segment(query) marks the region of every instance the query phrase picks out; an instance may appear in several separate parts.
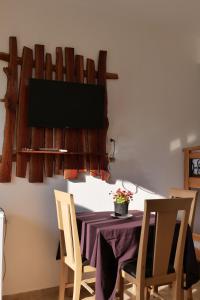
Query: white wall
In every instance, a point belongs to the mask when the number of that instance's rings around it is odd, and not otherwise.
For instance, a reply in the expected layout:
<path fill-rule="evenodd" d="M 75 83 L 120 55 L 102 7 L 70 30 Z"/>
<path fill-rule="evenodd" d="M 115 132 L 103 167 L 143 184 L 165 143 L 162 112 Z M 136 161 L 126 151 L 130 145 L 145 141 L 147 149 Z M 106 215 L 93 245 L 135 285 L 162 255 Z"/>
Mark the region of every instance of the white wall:
<path fill-rule="evenodd" d="M 113 204 L 109 192 L 119 186 L 123 180 L 125 187 L 135 190 L 134 183 L 140 185 L 151 192 L 139 189 L 130 208 L 143 208 L 143 198 L 165 196 L 169 187 L 173 186 L 182 187 L 183 183 L 183 157 L 182 148 L 191 145 L 199 145 L 200 141 L 199 133 L 200 83 L 199 68 L 196 62 L 195 40 L 165 28 L 149 27 L 144 24 L 136 25 L 131 14 L 125 18 L 124 11 L 117 10 L 117 6 L 108 11 L 106 6 L 96 6 L 97 2 L 88 0 L 84 1 L 45 0 L 25 1 L 1 0 L 0 21 L 0 51 L 8 52 L 8 37 L 12 35 L 17 36 L 19 48 L 19 55 L 21 55 L 23 45 L 31 47 L 36 43 L 46 44 L 46 51 L 54 52 L 56 46 L 70 46 L 75 47 L 77 53 L 97 59 L 98 49 L 108 49 L 108 71 L 119 73 L 119 80 L 108 81 L 108 108 L 110 123 L 108 136 L 116 139 L 116 162 L 110 165 L 112 177 L 111 184 L 86 176 L 74 182 L 65 182 L 61 176 L 46 180 L 44 184 L 29 184 L 27 179 L 15 178 L 14 173 L 12 183 L 6 184 L 0 184 L 0 205 L 5 209 L 8 220 L 7 238 L 5 250 L 7 269 L 4 284 L 4 294 L 10 294 L 58 285 L 58 264 L 55 259 L 58 237 L 56 227 L 56 219 L 53 195 L 53 188 L 67 190 L 73 193 L 80 210 L 84 208 L 95 210 L 112 210 Z M 0 139 L 2 144 L 4 117 L 3 103 L 1 104 L 0 117 Z M 1 71 L 0 76 L 0 99 L 5 95 L 5 77 Z"/>

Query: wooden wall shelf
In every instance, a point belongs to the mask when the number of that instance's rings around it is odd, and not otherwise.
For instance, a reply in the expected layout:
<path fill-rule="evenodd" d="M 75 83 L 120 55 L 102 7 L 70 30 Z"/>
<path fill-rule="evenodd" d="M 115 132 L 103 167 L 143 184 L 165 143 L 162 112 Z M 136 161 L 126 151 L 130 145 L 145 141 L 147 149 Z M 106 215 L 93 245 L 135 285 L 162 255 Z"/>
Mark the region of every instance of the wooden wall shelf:
<path fill-rule="evenodd" d="M 41 154 L 58 155 L 77 155 L 84 156 L 88 155 L 88 156 L 92 155 L 97 156 L 108 156 L 108 154 L 106 153 L 87 152 L 64 152 L 56 150 L 51 151 L 47 150 L 23 150 L 19 151 L 19 153 L 26 154 Z"/>
<path fill-rule="evenodd" d="M 98 176 L 105 181 L 109 178 L 108 161 L 108 156 L 106 152 L 106 141 L 108 125 L 107 112 L 107 93 L 105 93 L 105 107 L 104 116 L 107 123 L 104 129 L 88 129 L 32 128 L 28 126 L 28 86 L 30 78 L 65 81 L 66 82 L 75 82 L 83 84 L 98 84 L 106 87 L 108 79 L 118 79 L 118 74 L 107 72 L 107 51 L 100 50 L 96 67 L 94 60 L 75 53 L 75 49 L 71 47 L 56 47 L 55 52 L 55 63 L 52 54 L 45 51 L 45 45 L 36 44 L 33 49 L 24 46 L 22 56 L 18 56 L 17 37 L 9 37 L 9 53 L 0 52 L 0 60 L 8 63 L 8 65 L 2 69 L 7 77 L 7 87 L 4 99 L 0 99 L 0 103 L 4 103 L 6 112 L 2 153 L 0 156 L 0 182 L 11 182 L 12 166 L 12 162 L 16 160 L 16 176 L 24 178 L 27 176 L 27 166 L 29 170 L 29 182 L 43 182 L 44 176 L 49 177 L 63 174 L 65 179 L 73 179 L 77 177 L 80 172 L 88 172 L 94 176 Z M 42 150 L 42 148 L 59 149 L 68 149 L 68 152 Z"/>

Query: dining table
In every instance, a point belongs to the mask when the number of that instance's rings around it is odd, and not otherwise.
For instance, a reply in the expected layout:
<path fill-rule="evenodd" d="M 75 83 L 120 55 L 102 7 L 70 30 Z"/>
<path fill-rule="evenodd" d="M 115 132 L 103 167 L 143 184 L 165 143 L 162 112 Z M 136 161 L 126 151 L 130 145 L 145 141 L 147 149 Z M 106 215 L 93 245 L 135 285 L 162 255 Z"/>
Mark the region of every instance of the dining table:
<path fill-rule="evenodd" d="M 115 297 L 119 272 L 121 267 L 126 261 L 137 258 L 143 215 L 143 211 L 131 210 L 126 218 L 116 218 L 113 213 L 108 211 L 102 212 L 80 212 L 76 214 L 79 235 L 81 247 L 82 256 L 88 260 L 91 266 L 96 267 L 96 277 L 95 288 L 96 300 L 113 300 Z M 185 275 L 185 289 L 190 287 L 199 280 L 198 265 L 196 258 L 192 237 L 192 233 L 189 226 L 188 227 L 185 246 L 183 266 Z M 153 239 L 155 227 L 155 215 L 152 215 L 150 222 L 148 249 L 148 254 L 153 253 Z M 174 240 L 176 240 L 176 233 L 174 236 Z"/>

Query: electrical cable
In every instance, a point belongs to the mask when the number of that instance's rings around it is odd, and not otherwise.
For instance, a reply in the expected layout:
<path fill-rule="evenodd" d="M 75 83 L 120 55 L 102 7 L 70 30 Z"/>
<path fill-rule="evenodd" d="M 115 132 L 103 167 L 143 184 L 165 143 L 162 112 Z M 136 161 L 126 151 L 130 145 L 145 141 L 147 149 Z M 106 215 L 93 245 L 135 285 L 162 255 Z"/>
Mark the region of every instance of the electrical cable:
<path fill-rule="evenodd" d="M 4 269 L 2 279 L 3 277 L 3 281 L 4 281 L 6 274 L 6 263 L 5 250 L 4 252 L 5 248 L 5 244 L 7 235 L 7 217 L 5 212 L 3 208 L 0 208 L 3 212 L 4 214 L 4 226 L 5 224 L 4 230 L 3 245 L 3 263 Z"/>
<path fill-rule="evenodd" d="M 112 161 L 116 160 L 115 159 L 115 153 L 116 143 L 115 139 L 111 138 L 110 137 L 110 141 L 113 145 L 113 150 L 109 156 L 109 160 Z M 155 194 L 155 192 L 152 192 L 138 185 L 139 184 L 132 183 L 135 187 L 136 191 L 135 189 L 135 194 L 137 194 L 139 189 L 144 191 L 150 194 Z M 122 180 L 122 186 L 125 190 L 129 190 L 125 187 L 124 183 L 124 180 Z M 110 167 L 108 164 L 108 169 L 110 172 Z"/>
<path fill-rule="evenodd" d="M 3 277 L 3 281 L 4 281 L 6 274 L 6 266 L 7 268 L 6 263 L 5 250 L 4 252 L 5 248 L 5 245 L 7 233 L 7 220 L 5 220 L 5 225 L 4 238 L 3 253 L 3 262 L 4 268 Z"/>
<path fill-rule="evenodd" d="M 151 194 L 155 194 L 155 192 L 152 192 L 138 185 L 139 184 L 132 183 L 135 187 L 136 188 L 135 193 L 136 194 L 137 194 L 139 189 Z M 123 179 L 122 182 L 122 186 L 125 190 L 129 190 L 125 187 L 124 181 Z"/>

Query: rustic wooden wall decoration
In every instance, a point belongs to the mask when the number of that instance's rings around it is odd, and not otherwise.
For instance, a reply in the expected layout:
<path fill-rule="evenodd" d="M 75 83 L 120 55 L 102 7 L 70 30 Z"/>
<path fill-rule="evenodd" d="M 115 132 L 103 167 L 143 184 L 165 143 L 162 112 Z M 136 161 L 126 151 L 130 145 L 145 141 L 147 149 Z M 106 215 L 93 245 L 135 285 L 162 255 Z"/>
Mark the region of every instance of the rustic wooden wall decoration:
<path fill-rule="evenodd" d="M 106 69 L 106 60 L 107 52 L 102 50 L 99 52 L 98 67 L 97 72 L 95 69 L 95 61 L 89 58 L 86 61 L 86 70 L 84 70 L 84 56 L 75 54 L 74 48 L 65 47 L 64 52 L 61 47 L 56 47 L 56 61 L 53 65 L 51 53 L 45 53 L 45 49 L 44 45 L 35 45 L 34 50 L 24 46 L 22 57 L 19 57 L 17 53 L 17 41 L 16 37 L 9 37 L 9 53 L 0 52 L 0 59 L 8 63 L 8 66 L 4 70 L 7 77 L 7 88 L 5 98 L 0 101 L 5 103 L 6 115 L 4 130 L 4 136 L 0 167 L 0 182 L 11 182 L 12 161 L 16 159 L 16 176 L 21 177 L 26 177 L 28 164 L 29 166 L 29 182 L 43 182 L 43 176 L 51 177 L 58 174 L 64 174 L 64 179 L 72 179 L 77 177 L 79 172 L 88 172 L 94 176 L 98 176 L 102 179 L 106 180 L 109 176 L 108 167 L 108 158 L 106 152 L 106 139 L 108 124 L 105 129 L 86 129 L 32 128 L 28 127 L 28 85 L 30 77 L 60 80 L 90 84 L 100 84 L 106 86 L 107 79 L 118 79 L 118 75 L 113 73 L 108 73 Z M 43 147 L 48 148 L 61 149 L 59 148 L 67 149 L 68 153 L 62 153 L 55 150 L 38 150 Z M 107 96 L 106 94 L 105 117 L 107 120 Z M 18 87 L 18 73 L 20 78 Z M 16 136 L 16 146 L 14 143 Z"/>

